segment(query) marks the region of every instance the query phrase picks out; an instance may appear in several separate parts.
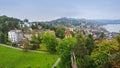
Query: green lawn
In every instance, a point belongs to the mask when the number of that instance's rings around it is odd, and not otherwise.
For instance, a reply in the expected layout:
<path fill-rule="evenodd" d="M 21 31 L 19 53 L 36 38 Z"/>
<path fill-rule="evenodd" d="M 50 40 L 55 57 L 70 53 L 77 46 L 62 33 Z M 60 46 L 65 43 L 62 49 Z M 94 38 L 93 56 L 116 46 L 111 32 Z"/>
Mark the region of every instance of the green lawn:
<path fill-rule="evenodd" d="M 48 53 L 44 53 L 30 52 L 24 52 L 19 50 L 13 49 L 3 46 L 0 45 L 0 68 L 40 68 L 38 67 L 43 68 L 51 68 L 53 64 L 54 64 L 58 57 L 59 56 L 55 55 Z"/>

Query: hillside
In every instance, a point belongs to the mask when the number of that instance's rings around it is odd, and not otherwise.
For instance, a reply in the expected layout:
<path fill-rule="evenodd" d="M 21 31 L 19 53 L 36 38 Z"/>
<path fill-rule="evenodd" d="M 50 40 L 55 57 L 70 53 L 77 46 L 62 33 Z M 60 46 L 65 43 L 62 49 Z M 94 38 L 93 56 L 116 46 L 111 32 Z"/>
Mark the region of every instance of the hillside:
<path fill-rule="evenodd" d="M 51 68 L 54 63 L 57 59 L 57 55 L 55 55 L 47 53 L 43 53 L 29 52 L 24 52 L 19 50 L 13 49 L 3 46 L 0 45 L 0 68 L 29 68 L 27 67 L 36 68 L 38 67 L 43 68 Z"/>

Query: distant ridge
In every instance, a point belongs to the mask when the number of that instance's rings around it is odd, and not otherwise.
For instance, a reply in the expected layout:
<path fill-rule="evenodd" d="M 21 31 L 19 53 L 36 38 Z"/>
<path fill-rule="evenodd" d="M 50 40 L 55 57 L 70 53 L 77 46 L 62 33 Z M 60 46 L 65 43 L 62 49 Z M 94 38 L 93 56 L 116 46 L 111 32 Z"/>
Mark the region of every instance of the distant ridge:
<path fill-rule="evenodd" d="M 79 25 L 82 23 L 86 23 L 87 22 L 89 24 L 97 24 L 101 25 L 106 24 L 120 24 L 120 20 L 119 19 L 117 20 L 112 20 L 102 19 L 94 20 L 93 18 L 93 20 L 82 18 L 81 19 L 73 18 L 61 17 L 63 18 L 59 18 L 55 20 L 50 21 L 50 23 L 54 24 L 58 24 L 71 25 L 76 25 L 74 26 Z"/>

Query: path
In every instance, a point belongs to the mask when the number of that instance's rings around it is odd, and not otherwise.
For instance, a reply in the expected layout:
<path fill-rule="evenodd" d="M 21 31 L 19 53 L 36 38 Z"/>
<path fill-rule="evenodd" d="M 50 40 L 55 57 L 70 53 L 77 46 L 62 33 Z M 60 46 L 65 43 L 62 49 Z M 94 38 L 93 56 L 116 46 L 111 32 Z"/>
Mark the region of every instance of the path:
<path fill-rule="evenodd" d="M 15 49 L 19 50 L 23 50 L 23 49 L 11 46 L 10 45 L 0 44 L 0 46 L 3 46 Z M 31 52 L 37 52 L 42 53 L 46 53 L 48 52 L 42 51 L 41 51 L 29 50 Z"/>
<path fill-rule="evenodd" d="M 76 58 L 74 52 L 73 52 L 71 56 L 72 66 L 72 68 L 79 68 L 77 67 Z"/>
<path fill-rule="evenodd" d="M 56 68 L 56 67 L 60 61 L 62 59 L 58 58 L 57 60 L 52 67 L 52 68 Z"/>

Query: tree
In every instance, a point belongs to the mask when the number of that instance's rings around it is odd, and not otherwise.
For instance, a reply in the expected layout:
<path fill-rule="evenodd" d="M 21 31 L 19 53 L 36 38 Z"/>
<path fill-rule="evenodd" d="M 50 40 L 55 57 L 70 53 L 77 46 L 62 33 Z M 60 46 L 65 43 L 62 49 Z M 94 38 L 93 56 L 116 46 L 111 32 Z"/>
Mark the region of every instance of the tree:
<path fill-rule="evenodd" d="M 70 32 L 73 38 L 75 35 L 76 34 L 72 31 L 70 31 Z"/>
<path fill-rule="evenodd" d="M 107 40 L 103 40 L 100 44 L 96 45 L 99 46 L 93 51 L 95 52 L 92 52 L 91 56 L 95 63 L 97 67 L 98 68 L 110 68 L 111 67 L 111 63 L 109 62 L 109 58 L 111 58 L 112 54 L 114 48 L 112 47 L 113 45 L 111 47 L 111 45 L 110 41 Z"/>
<path fill-rule="evenodd" d="M 43 34 L 43 40 L 42 41 L 45 45 L 46 43 L 47 50 L 51 53 L 55 53 L 56 51 L 56 47 L 58 43 L 57 42 L 56 36 L 52 33 L 48 32 L 47 32 Z"/>
<path fill-rule="evenodd" d="M 120 48 L 120 35 L 118 35 L 117 34 L 116 39 L 119 45 L 119 50 Z"/>
<path fill-rule="evenodd" d="M 116 68 L 120 68 L 120 35 L 117 35 L 115 40 L 112 45 L 113 45 L 115 49 L 118 49 L 113 52 L 115 56 L 111 58 L 112 67 Z M 114 46 L 118 45 L 117 48 Z M 117 42 L 117 43 L 116 44 L 116 42 Z"/>
<path fill-rule="evenodd" d="M 90 34 L 89 34 L 85 42 L 85 45 L 87 48 L 89 55 L 91 54 L 94 48 L 95 44 L 94 43 L 93 36 Z"/>
<path fill-rule="evenodd" d="M 5 44 L 8 40 L 8 39 L 7 35 L 1 32 L 0 35 L 0 43 L 4 43 Z"/>
<path fill-rule="evenodd" d="M 100 40 L 103 40 L 105 36 L 104 32 L 102 32 L 100 36 Z"/>
<path fill-rule="evenodd" d="M 29 22 L 28 19 L 24 19 L 24 22 Z"/>
<path fill-rule="evenodd" d="M 41 44 L 42 40 L 42 36 L 40 32 L 39 34 L 38 32 L 37 37 L 34 33 L 30 42 L 31 43 L 30 48 L 30 49 L 34 50 L 38 49 L 40 44 Z"/>
<path fill-rule="evenodd" d="M 70 68 L 71 64 L 71 52 L 73 52 L 74 45 L 76 44 L 76 39 L 74 38 L 64 38 L 63 40 L 62 38 L 62 42 L 61 40 L 58 46 L 57 45 L 57 50 L 61 58 L 61 64 L 62 68 Z"/>
<path fill-rule="evenodd" d="M 26 39 L 23 45 L 23 51 L 27 52 L 29 47 L 29 43 Z"/>
<path fill-rule="evenodd" d="M 85 37 L 82 36 L 82 33 L 78 33 L 77 37 L 76 35 L 77 43 L 74 48 L 74 52 L 77 60 L 78 67 L 81 68 L 85 68 L 86 67 L 88 63 L 87 59 L 88 53 L 87 47 L 85 45 Z"/>
<path fill-rule="evenodd" d="M 77 43 L 74 48 L 75 55 L 78 57 L 83 57 L 87 54 L 87 50 L 85 49 L 87 49 L 85 45 L 85 39 L 80 32 L 76 37 L 77 41 Z"/>
<path fill-rule="evenodd" d="M 58 27 L 55 29 L 55 33 L 58 38 L 64 38 L 65 30 L 64 28 Z"/>

